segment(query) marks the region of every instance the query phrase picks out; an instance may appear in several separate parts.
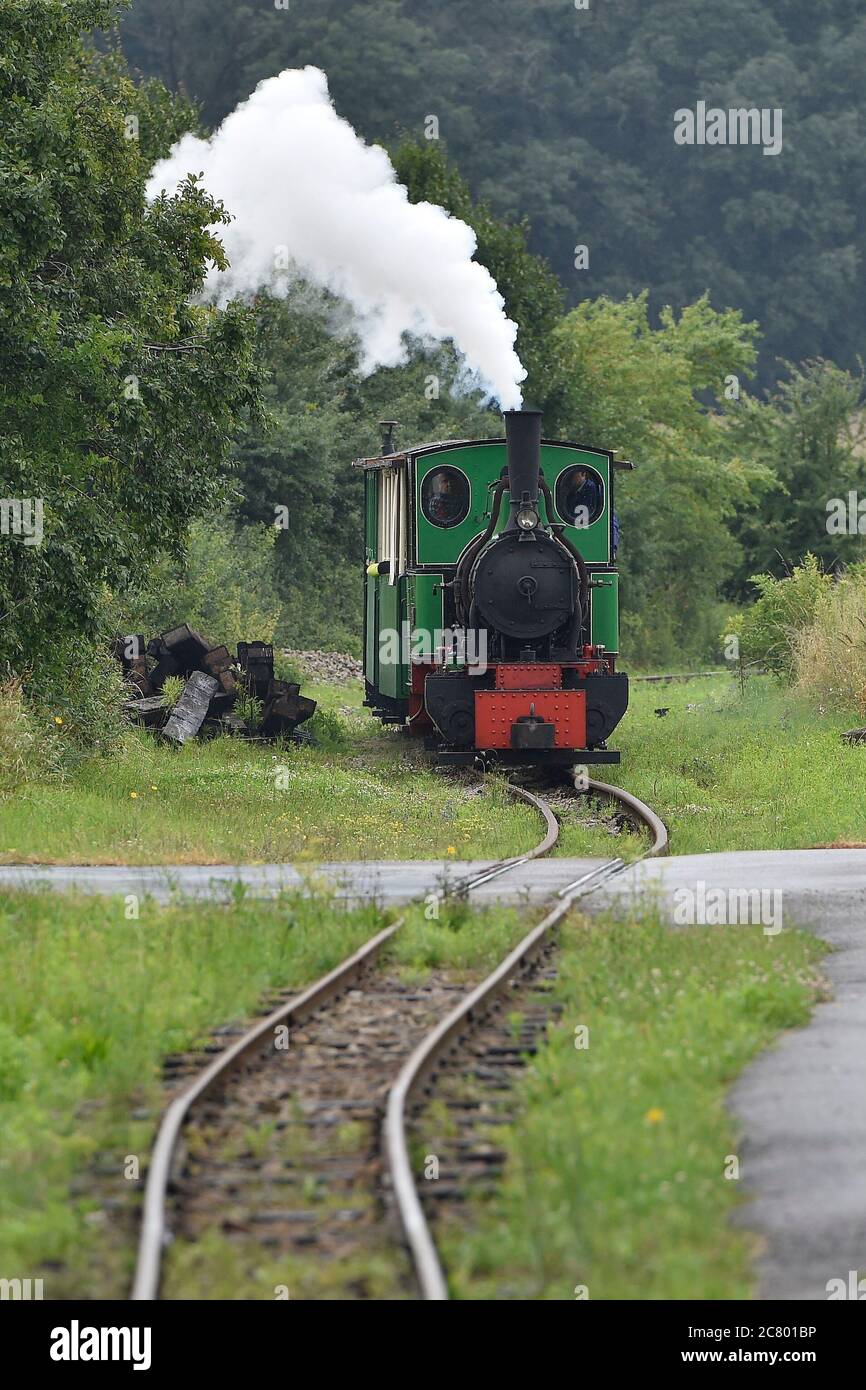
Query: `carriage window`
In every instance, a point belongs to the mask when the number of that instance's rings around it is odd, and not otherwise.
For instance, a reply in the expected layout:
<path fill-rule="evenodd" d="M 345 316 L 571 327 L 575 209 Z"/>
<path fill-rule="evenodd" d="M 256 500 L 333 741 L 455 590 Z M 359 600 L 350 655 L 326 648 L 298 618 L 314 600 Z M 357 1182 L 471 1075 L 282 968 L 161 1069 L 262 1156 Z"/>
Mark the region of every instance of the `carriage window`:
<path fill-rule="evenodd" d="M 426 519 L 435 526 L 443 528 L 453 527 L 463 521 L 468 514 L 470 506 L 470 487 L 466 475 L 453 466 L 444 466 L 433 470 L 424 477 L 421 489 L 421 508 Z"/>
<path fill-rule="evenodd" d="M 589 527 L 601 516 L 604 505 L 604 483 L 601 475 L 592 468 L 581 465 L 576 465 L 562 473 L 557 482 L 555 495 L 556 507 L 560 516 L 567 524 L 581 528 Z"/>

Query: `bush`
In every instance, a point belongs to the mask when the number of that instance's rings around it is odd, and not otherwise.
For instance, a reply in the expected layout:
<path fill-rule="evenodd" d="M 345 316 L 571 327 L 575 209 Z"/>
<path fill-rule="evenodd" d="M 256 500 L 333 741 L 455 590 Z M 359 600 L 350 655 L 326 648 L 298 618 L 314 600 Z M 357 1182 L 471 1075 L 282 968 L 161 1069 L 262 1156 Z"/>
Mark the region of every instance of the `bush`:
<path fill-rule="evenodd" d="M 321 568 L 317 583 L 304 585 L 287 582 L 283 590 L 284 604 L 276 635 L 277 641 L 289 647 L 349 653 L 356 658 L 361 656 L 363 615 L 362 611 L 363 571 L 361 565 L 335 561 Z"/>
<path fill-rule="evenodd" d="M 347 724 L 338 714 L 318 707 L 312 717 L 302 728 L 309 731 L 316 745 L 329 752 L 343 751 L 352 744 L 353 736 Z"/>
<path fill-rule="evenodd" d="M 815 557 L 808 553 L 801 565 L 795 567 L 790 576 L 779 580 L 770 575 L 753 576 L 752 581 L 761 593 L 753 605 L 735 616 L 727 625 L 724 634 L 735 633 L 739 636 L 741 658 L 746 664 L 762 664 L 782 679 L 789 680 L 793 677 L 800 636 L 813 623 L 820 600 L 833 586 L 832 576 L 824 573 Z"/>
<path fill-rule="evenodd" d="M 71 639 L 54 646 L 50 658 L 44 658 L 35 666 L 25 682 L 25 692 L 37 722 L 56 731 L 59 756 L 62 764 L 75 764 L 83 755 L 111 753 L 119 746 L 128 727 L 121 704 L 130 695 L 119 665 L 102 643 Z"/>
<path fill-rule="evenodd" d="M 303 686 L 307 680 L 305 673 L 297 668 L 290 659 L 278 650 L 274 651 L 274 672 L 275 678 L 280 679 Z"/>
<path fill-rule="evenodd" d="M 261 723 L 264 707 L 262 701 L 239 685 L 234 707 L 234 713 L 243 723 L 249 732 L 255 731 Z"/>
<path fill-rule="evenodd" d="M 19 677 L 12 677 L 0 684 L 0 794 L 11 792 L 27 782 L 41 779 L 54 772 L 58 764 L 57 742 L 48 725 L 39 719 L 27 705 Z"/>
<path fill-rule="evenodd" d="M 236 529 L 231 517 L 226 513 L 191 523 L 185 556 L 179 562 L 163 555 L 151 568 L 148 586 L 118 609 L 117 630 L 153 634 L 181 622 L 188 622 L 213 642 L 235 647 L 239 640 L 273 641 L 282 607 L 276 576 L 274 549 L 277 531 L 263 525 L 247 525 Z"/>

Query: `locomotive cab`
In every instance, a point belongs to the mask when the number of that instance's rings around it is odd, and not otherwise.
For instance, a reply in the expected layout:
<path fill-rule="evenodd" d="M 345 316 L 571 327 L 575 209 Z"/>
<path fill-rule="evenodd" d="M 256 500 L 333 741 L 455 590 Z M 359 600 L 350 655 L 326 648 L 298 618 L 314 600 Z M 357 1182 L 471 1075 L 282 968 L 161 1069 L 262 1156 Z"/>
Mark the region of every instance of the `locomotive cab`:
<path fill-rule="evenodd" d="M 379 457 L 355 461 L 365 474 L 365 702 L 379 718 L 425 738 L 441 762 L 499 761 L 505 763 L 617 762 L 620 756 L 606 742 L 628 705 L 628 678 L 618 671 L 618 582 L 614 544 L 613 475 L 618 465 L 610 452 L 542 438 L 540 411 L 505 411 L 505 439 L 442 442 L 397 452 L 389 426 Z"/>

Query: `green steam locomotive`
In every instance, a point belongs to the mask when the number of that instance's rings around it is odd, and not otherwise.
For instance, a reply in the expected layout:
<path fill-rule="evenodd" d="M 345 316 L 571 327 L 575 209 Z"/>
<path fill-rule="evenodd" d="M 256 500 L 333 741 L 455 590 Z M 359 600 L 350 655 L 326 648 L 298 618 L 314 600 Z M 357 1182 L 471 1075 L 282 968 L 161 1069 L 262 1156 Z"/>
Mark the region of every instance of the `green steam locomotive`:
<path fill-rule="evenodd" d="M 364 472 L 365 548 L 364 661 L 367 705 L 378 718 L 426 741 L 441 763 L 526 764 L 617 763 L 620 755 L 606 743 L 628 706 L 628 678 L 616 670 L 619 647 L 619 589 L 614 474 L 632 464 L 614 461 L 612 452 L 542 437 L 540 411 L 505 411 L 505 438 L 447 441 L 400 450 L 394 446 L 394 422 L 385 422 L 381 454 L 354 462 Z"/>

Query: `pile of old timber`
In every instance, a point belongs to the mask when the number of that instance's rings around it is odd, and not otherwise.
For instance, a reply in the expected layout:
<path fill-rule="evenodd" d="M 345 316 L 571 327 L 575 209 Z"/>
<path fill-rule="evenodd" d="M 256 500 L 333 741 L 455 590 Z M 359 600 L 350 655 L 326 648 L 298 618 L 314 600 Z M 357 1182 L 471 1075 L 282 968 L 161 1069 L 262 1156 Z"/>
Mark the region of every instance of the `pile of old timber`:
<path fill-rule="evenodd" d="M 301 695 L 298 683 L 275 678 L 273 646 L 262 642 L 239 642 L 234 656 L 225 645 L 215 646 L 187 624 L 181 624 L 146 642 L 141 634 L 116 638 L 113 652 L 121 663 L 131 696 L 123 704 L 132 718 L 177 745 L 194 736 L 228 732 L 258 739 L 272 739 L 283 736 L 301 740 L 300 726 L 315 712 L 316 702 Z M 169 677 L 181 678 L 185 686 L 171 709 L 162 688 Z"/>

